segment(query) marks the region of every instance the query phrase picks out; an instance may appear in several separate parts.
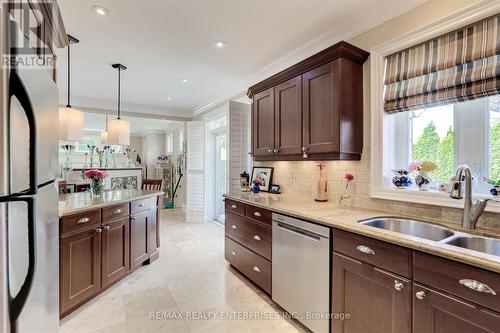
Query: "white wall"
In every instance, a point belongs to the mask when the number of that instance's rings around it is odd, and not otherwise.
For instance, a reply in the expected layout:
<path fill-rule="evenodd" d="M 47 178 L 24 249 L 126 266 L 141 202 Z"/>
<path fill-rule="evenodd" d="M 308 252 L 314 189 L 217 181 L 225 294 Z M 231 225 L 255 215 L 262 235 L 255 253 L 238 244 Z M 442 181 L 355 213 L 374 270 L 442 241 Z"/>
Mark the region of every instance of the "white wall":
<path fill-rule="evenodd" d="M 143 138 L 142 150 L 143 156 L 143 163 L 145 163 L 147 167 L 147 178 L 155 178 L 155 168 L 157 157 L 165 153 L 166 152 L 165 141 L 166 141 L 165 134 L 146 134 Z"/>

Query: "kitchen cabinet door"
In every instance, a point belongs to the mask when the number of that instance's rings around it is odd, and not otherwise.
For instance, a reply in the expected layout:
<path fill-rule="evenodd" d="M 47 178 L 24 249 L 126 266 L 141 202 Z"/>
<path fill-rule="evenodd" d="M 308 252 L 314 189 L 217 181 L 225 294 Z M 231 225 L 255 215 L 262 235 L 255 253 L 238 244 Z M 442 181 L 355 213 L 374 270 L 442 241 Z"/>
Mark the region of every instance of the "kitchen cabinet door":
<path fill-rule="evenodd" d="M 147 239 L 148 245 L 148 254 L 151 261 L 156 260 L 159 255 L 157 244 L 157 225 L 159 222 L 157 219 L 158 213 L 157 215 L 158 210 L 155 208 L 148 210 L 148 215 L 147 219 L 148 227 L 147 233 L 148 241 Z"/>
<path fill-rule="evenodd" d="M 307 72 L 302 75 L 303 92 L 303 121 L 304 125 L 303 136 L 303 144 L 308 153 L 334 153 L 339 152 L 340 146 L 340 124 L 339 93 L 340 83 L 339 70 L 340 58 L 334 61 Z"/>
<path fill-rule="evenodd" d="M 332 328 L 333 332 L 353 333 L 368 332 L 400 333 L 411 332 L 411 284 L 409 280 L 362 262 L 334 252 L 333 257 L 333 272 L 332 301 L 334 314 L 339 313 L 349 314 L 350 318 L 342 320 L 338 319 L 332 319 Z"/>
<path fill-rule="evenodd" d="M 149 258 L 148 251 L 148 222 L 150 210 L 134 215 L 130 217 L 130 269 L 132 270 L 142 265 Z"/>
<path fill-rule="evenodd" d="M 302 78 L 298 76 L 280 84 L 274 87 L 274 98 L 275 106 L 274 110 L 275 116 L 275 141 L 273 153 L 279 155 L 298 155 L 301 153 L 302 143 L 303 120 L 302 109 Z"/>
<path fill-rule="evenodd" d="M 442 332 L 465 333 L 498 332 L 500 328 L 500 314 L 480 307 L 471 303 L 444 294 L 414 283 L 413 294 L 413 332 L 426 333 L 438 333 Z"/>
<path fill-rule="evenodd" d="M 99 227 L 82 231 L 60 239 L 60 313 L 62 314 L 95 295 L 101 290 L 101 239 L 102 229 Z"/>
<path fill-rule="evenodd" d="M 104 288 L 111 285 L 128 274 L 130 267 L 130 259 L 129 222 L 129 217 L 126 217 L 109 223 L 103 226 L 102 239 L 102 284 Z"/>
<path fill-rule="evenodd" d="M 255 95 L 253 99 L 252 121 L 253 133 L 252 137 L 253 143 L 253 156 L 264 156 L 273 155 L 275 132 L 274 100 L 274 92 L 273 88 L 271 88 Z"/>

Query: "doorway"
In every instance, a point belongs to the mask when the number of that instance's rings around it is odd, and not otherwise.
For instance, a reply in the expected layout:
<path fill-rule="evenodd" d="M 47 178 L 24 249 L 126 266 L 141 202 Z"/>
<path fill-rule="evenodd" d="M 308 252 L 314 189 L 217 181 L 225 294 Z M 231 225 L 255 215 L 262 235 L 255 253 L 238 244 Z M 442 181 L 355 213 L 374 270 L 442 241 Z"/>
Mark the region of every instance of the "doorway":
<path fill-rule="evenodd" d="M 225 219 L 223 195 L 227 192 L 227 136 L 226 131 L 214 132 L 215 153 L 214 160 L 215 163 L 214 168 L 215 173 L 214 190 L 214 205 L 215 219 L 219 222 L 223 224 Z"/>

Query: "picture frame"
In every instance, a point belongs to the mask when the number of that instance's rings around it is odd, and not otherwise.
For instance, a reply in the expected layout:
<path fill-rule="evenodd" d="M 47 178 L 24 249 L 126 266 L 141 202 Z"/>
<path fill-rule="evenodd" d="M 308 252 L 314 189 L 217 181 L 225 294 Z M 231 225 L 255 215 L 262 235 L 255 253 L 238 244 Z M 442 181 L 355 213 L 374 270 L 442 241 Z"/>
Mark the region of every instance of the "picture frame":
<path fill-rule="evenodd" d="M 262 179 L 263 179 L 263 184 L 259 186 L 261 191 L 269 192 L 270 187 L 271 187 L 274 168 L 272 167 L 258 167 L 254 166 L 252 170 L 251 183 L 252 185 L 255 180 L 258 177 Z"/>
<path fill-rule="evenodd" d="M 273 184 L 270 186 L 269 193 L 279 194 L 281 193 L 280 190 L 280 185 L 276 184 Z"/>

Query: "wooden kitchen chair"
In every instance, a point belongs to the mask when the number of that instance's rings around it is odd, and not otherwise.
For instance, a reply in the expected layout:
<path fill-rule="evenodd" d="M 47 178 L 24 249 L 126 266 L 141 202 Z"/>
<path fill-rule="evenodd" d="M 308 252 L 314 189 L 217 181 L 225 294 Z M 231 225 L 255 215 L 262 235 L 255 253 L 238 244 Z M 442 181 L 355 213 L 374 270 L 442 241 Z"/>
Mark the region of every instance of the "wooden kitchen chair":
<path fill-rule="evenodd" d="M 161 179 L 142 179 L 142 184 L 141 189 L 144 190 L 152 190 L 161 191 L 162 189 L 163 180 Z"/>

